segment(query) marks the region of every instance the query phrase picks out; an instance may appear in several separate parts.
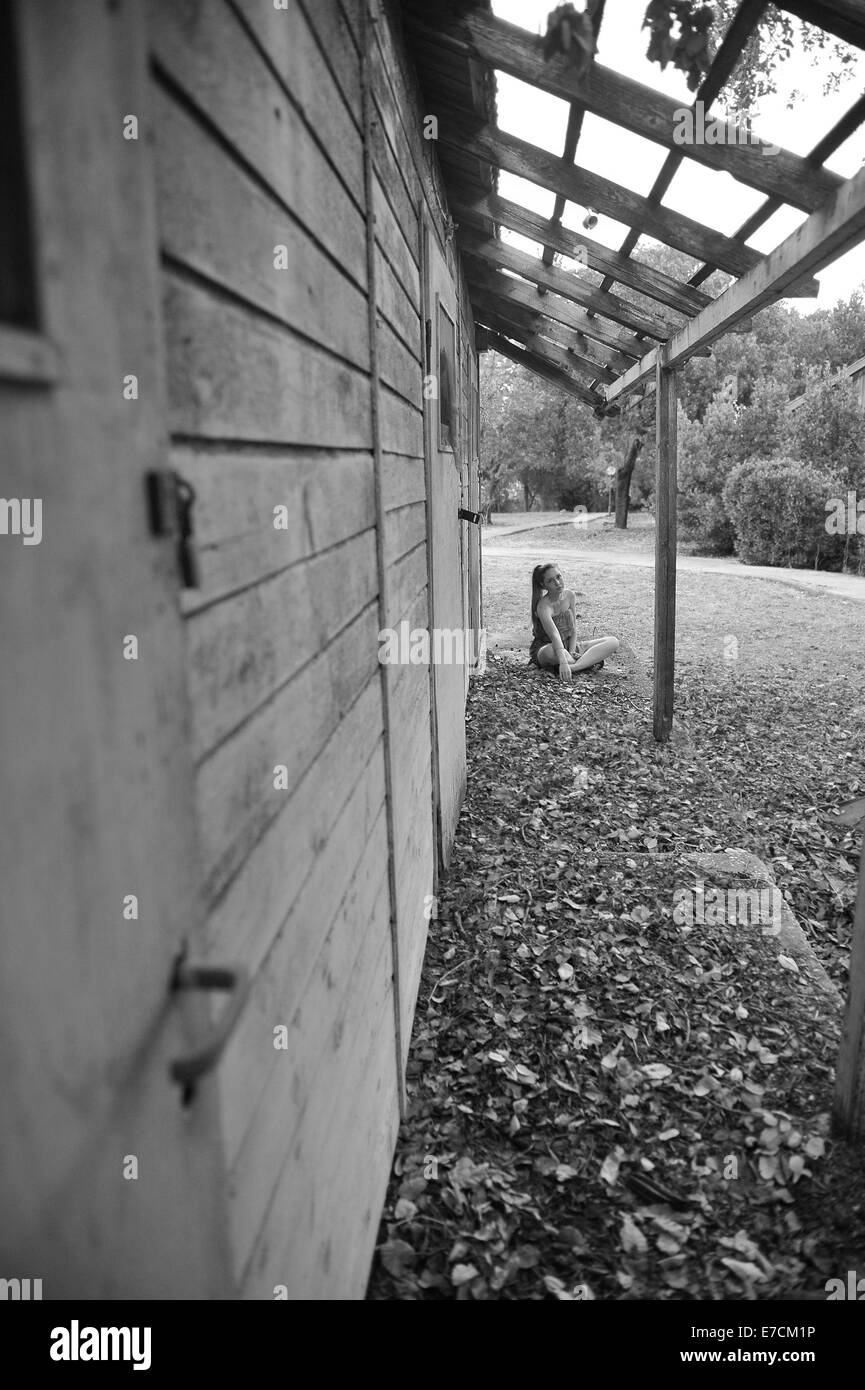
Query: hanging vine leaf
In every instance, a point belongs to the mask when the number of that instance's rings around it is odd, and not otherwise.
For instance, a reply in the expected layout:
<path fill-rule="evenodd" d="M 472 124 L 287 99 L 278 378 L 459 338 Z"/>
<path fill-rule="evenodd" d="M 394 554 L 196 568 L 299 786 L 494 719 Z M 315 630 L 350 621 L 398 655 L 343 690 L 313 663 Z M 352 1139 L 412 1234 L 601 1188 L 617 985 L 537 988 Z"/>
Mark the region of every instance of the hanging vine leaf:
<path fill-rule="evenodd" d="M 713 9 L 707 5 L 694 6 L 691 0 L 652 0 L 646 9 L 643 25 L 652 31 L 647 54 L 649 60 L 658 63 L 663 70 L 669 62 L 685 73 L 689 90 L 695 91 L 710 68 L 713 56 L 710 40 L 710 32 L 715 17 Z M 679 27 L 679 37 L 673 37 L 673 28 L 676 23 Z"/>
<path fill-rule="evenodd" d="M 572 3 L 560 5 L 549 14 L 543 48 L 544 57 L 547 62 L 559 54 L 564 55 L 575 69 L 578 78 L 583 78 L 590 69 L 596 50 L 596 39 L 592 17 L 597 4 L 590 0 L 586 12 L 579 12 Z"/>

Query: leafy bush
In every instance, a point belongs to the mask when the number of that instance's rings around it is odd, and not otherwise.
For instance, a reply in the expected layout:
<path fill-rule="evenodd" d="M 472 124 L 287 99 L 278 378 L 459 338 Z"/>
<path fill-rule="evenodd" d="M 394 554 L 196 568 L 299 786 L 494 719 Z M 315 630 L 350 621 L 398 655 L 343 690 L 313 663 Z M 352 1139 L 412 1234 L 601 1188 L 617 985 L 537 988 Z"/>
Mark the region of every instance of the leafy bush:
<path fill-rule="evenodd" d="M 745 563 L 805 568 L 821 564 L 825 568 L 840 568 L 844 552 L 844 538 L 831 536 L 825 530 L 827 500 L 841 494 L 841 482 L 826 471 L 787 456 L 773 459 L 755 458 L 739 464 L 732 471 L 723 489 L 723 503 L 734 529 L 737 553 Z"/>
<path fill-rule="evenodd" d="M 865 418 L 860 409 L 853 386 L 849 383 L 827 378 L 810 388 L 798 409 L 789 413 L 785 423 L 784 453 L 837 474 L 847 486 L 865 491 Z"/>
<path fill-rule="evenodd" d="M 683 538 L 694 542 L 698 553 L 709 555 L 731 555 L 735 546 L 735 534 L 720 496 L 695 489 L 678 495 L 678 516 Z"/>
<path fill-rule="evenodd" d="M 711 554 L 732 554 L 734 546 L 734 535 L 720 499 L 724 483 L 737 459 L 735 443 L 737 428 L 737 409 L 731 402 L 716 399 L 708 406 L 703 422 L 689 420 L 680 407 L 678 419 L 679 455 L 678 479 L 679 483 L 678 516 L 683 539 L 695 542 L 701 552 Z"/>

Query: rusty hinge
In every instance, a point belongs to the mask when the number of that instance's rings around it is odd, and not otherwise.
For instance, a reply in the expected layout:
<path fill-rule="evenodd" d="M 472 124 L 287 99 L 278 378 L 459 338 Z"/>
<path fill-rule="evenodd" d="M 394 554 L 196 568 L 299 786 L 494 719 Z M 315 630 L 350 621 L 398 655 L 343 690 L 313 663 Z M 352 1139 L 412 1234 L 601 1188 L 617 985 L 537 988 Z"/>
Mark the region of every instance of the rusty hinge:
<path fill-rule="evenodd" d="M 200 588 L 201 584 L 199 560 L 194 541 L 193 508 L 197 496 L 191 485 L 174 470 L 153 470 L 146 474 L 150 529 L 153 535 L 173 538 L 177 544 L 178 562 L 183 588 Z"/>

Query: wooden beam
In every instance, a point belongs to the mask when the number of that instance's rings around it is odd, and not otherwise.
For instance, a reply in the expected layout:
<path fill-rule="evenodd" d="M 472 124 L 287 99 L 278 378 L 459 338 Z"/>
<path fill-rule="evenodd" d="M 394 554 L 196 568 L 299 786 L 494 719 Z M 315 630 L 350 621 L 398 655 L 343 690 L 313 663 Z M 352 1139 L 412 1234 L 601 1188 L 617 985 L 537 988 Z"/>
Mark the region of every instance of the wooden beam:
<path fill-rule="evenodd" d="M 560 227 L 553 230 L 545 218 L 496 193 L 479 196 L 472 191 L 458 190 L 449 194 L 451 211 L 457 221 L 480 227 L 485 226 L 490 220 L 572 259 L 582 254 L 589 269 L 612 277 L 618 282 L 688 317 L 693 316 L 712 301 L 712 297 L 700 290 L 677 282 L 673 277 L 609 248 L 579 232 Z"/>
<path fill-rule="evenodd" d="M 543 39 L 478 8 L 464 16 L 455 32 L 465 34 L 470 50 L 490 66 L 567 101 L 576 102 L 593 114 L 713 169 L 724 172 L 767 195 L 775 195 L 806 212 L 815 211 L 842 181 L 838 175 L 813 165 L 800 156 L 760 140 L 741 143 L 735 127 L 724 122 L 723 141 L 716 144 L 677 141 L 675 132 L 683 130 L 682 114 L 691 108 L 594 61 L 585 77 L 579 77 L 574 67 L 561 58 L 547 62 L 543 56 Z"/>
<path fill-rule="evenodd" d="M 653 735 L 658 743 L 669 740 L 673 722 L 675 643 L 677 528 L 677 386 L 675 370 L 665 364 L 666 349 L 660 348 L 656 371 L 656 437 L 657 443 L 655 499 L 656 536 L 655 547 L 655 593 Z"/>
<path fill-rule="evenodd" d="M 593 374 L 574 359 L 567 350 L 542 338 L 536 333 L 514 323 L 495 311 L 478 307 L 475 311 L 476 322 L 496 334 L 516 339 L 525 349 L 573 378 L 588 389 L 594 378 Z"/>
<path fill-rule="evenodd" d="M 553 293 L 557 294 L 640 335 L 666 341 L 683 323 L 682 315 L 671 315 L 665 318 L 643 311 L 619 296 L 600 293 L 597 286 L 569 271 L 544 265 L 543 261 L 497 238 L 489 239 L 478 236 L 467 229 L 462 229 L 458 235 L 460 250 L 493 266 L 509 270 Z"/>
<path fill-rule="evenodd" d="M 861 0 L 818 0 L 775 0 L 779 7 L 856 47 L 865 50 L 865 14 Z"/>
<path fill-rule="evenodd" d="M 600 320 L 590 319 L 586 313 L 556 295 L 549 295 L 541 301 L 533 288 L 527 283 L 490 268 L 479 260 L 467 267 L 470 283 L 503 299 L 542 314 L 578 334 L 585 340 L 584 355 L 621 372 L 631 367 L 633 358 L 644 356 L 650 349 L 650 344 L 627 335 L 607 329 Z M 606 362 L 589 338 L 613 349 L 613 355 Z"/>
<path fill-rule="evenodd" d="M 602 409 L 604 404 L 603 399 L 599 394 L 592 392 L 581 386 L 558 368 L 536 353 L 520 349 L 501 335 L 488 332 L 488 346 L 522 366 L 549 381 L 564 391 L 596 409 Z"/>
<path fill-rule="evenodd" d="M 517 324 L 494 309 L 474 305 L 475 321 L 493 331 L 507 337 L 514 339 L 526 349 L 536 353 L 589 387 L 595 379 L 594 374 L 580 363 L 570 356 L 566 349 L 560 347 L 540 337 L 538 333 L 525 325 Z"/>
<path fill-rule="evenodd" d="M 439 142 L 554 192 L 558 192 L 582 206 L 589 206 L 700 261 L 708 261 L 735 276 L 744 275 L 763 259 L 759 253 L 679 213 L 659 205 L 575 164 L 571 164 L 540 148 L 489 125 L 471 133 L 451 115 L 440 117 Z"/>
<path fill-rule="evenodd" d="M 565 161 L 573 163 L 581 131 L 583 116 L 583 109 L 573 102 L 570 107 L 562 157 Z M 553 213 L 549 223 L 549 229 L 555 231 L 559 226 L 566 207 L 566 199 L 560 194 L 556 194 Z M 543 263 L 548 266 L 552 265 L 555 249 L 544 239 L 542 255 Z"/>
<path fill-rule="evenodd" d="M 860 857 L 857 899 L 854 913 L 846 1013 L 841 1045 L 837 1064 L 833 1113 L 834 1128 L 839 1137 L 851 1142 L 861 1143 L 865 1137 L 865 830 Z"/>
<path fill-rule="evenodd" d="M 829 202 L 797 229 L 752 271 L 729 288 L 695 318 L 689 321 L 668 344 L 668 361 L 671 366 L 686 361 L 698 347 L 705 346 L 729 331 L 744 318 L 783 294 L 788 286 L 824 267 L 865 238 L 865 168 L 843 184 Z M 605 391 L 607 400 L 612 401 L 653 373 L 658 361 L 657 351 L 652 350 Z"/>
<path fill-rule="evenodd" d="M 541 307 L 530 310 L 511 301 L 501 299 L 492 292 L 470 283 L 469 293 L 476 315 L 493 314 L 511 326 L 513 330 L 545 345 L 554 345 L 566 353 L 572 370 L 583 372 L 587 380 L 611 383 L 617 379 L 615 372 L 604 366 L 602 362 L 586 355 L 587 340 L 545 316 Z"/>

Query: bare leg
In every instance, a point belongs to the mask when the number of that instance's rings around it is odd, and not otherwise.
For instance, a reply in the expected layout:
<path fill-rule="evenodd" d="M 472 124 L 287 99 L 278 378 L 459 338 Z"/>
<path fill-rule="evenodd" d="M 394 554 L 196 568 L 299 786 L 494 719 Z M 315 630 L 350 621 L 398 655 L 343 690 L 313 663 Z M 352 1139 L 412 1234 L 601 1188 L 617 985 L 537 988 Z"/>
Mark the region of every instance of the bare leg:
<path fill-rule="evenodd" d="M 549 643 L 540 648 L 537 655 L 538 664 L 547 669 L 558 670 L 559 664 L 559 659 L 556 655 L 553 645 Z M 577 660 L 577 656 L 569 653 L 566 650 L 564 654 L 572 670 L 575 669 L 575 664 Z"/>
<path fill-rule="evenodd" d="M 606 636 L 594 639 L 587 643 L 578 643 L 579 656 L 571 668 L 575 671 L 584 670 L 606 659 L 617 651 L 620 645 L 619 640 L 612 636 Z"/>

